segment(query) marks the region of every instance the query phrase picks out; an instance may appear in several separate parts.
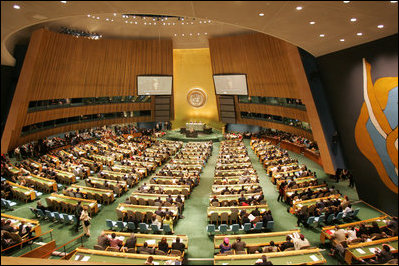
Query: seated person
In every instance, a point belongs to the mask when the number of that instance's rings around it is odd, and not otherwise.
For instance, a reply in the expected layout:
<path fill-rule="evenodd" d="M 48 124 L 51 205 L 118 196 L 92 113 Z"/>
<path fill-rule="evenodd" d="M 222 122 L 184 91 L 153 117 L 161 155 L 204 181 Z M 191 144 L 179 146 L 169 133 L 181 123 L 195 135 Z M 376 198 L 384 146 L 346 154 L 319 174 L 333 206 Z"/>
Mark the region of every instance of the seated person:
<path fill-rule="evenodd" d="M 273 265 L 272 262 L 268 261 L 266 255 L 262 255 L 262 257 L 260 259 L 256 260 L 255 265 Z"/>
<path fill-rule="evenodd" d="M 153 261 L 153 257 L 151 256 L 149 256 L 145 262 L 144 265 L 155 265 Z"/>
<path fill-rule="evenodd" d="M 347 230 L 347 241 L 350 242 L 355 239 L 357 239 L 356 230 L 354 226 L 352 226 L 348 229 Z"/>
<path fill-rule="evenodd" d="M 116 234 L 114 233 L 112 233 L 111 236 L 110 240 L 109 238 L 110 247 L 116 248 L 120 248 L 123 244 L 123 241 L 119 239 L 116 238 Z"/>
<path fill-rule="evenodd" d="M 231 250 L 232 248 L 232 247 L 229 243 L 229 238 L 227 237 L 225 237 L 223 243 L 221 243 L 219 247 L 220 249 L 220 254 L 222 254 L 226 252 Z"/>
<path fill-rule="evenodd" d="M 344 229 L 340 229 L 336 224 L 335 228 L 335 232 L 332 235 L 332 236 L 336 241 L 340 243 L 341 242 L 346 240 L 346 233 Z"/>
<path fill-rule="evenodd" d="M 285 241 L 285 242 L 280 245 L 280 250 L 283 251 L 287 249 L 288 248 L 292 248 L 294 247 L 294 243 L 292 242 L 292 238 L 290 236 L 286 236 Z"/>
<path fill-rule="evenodd" d="M 233 249 L 237 252 L 236 253 L 240 251 L 245 251 L 246 246 L 246 242 L 242 241 L 241 242 L 241 237 L 237 237 L 235 242 L 233 243 L 232 248 Z"/>
<path fill-rule="evenodd" d="M 398 217 L 394 216 L 396 217 L 392 217 L 392 220 L 391 220 L 387 223 L 387 227 L 389 231 L 390 235 L 394 235 L 394 236 L 398 235 Z"/>
<path fill-rule="evenodd" d="M 370 235 L 375 234 L 379 234 L 381 233 L 381 229 L 379 227 L 377 222 L 375 221 L 373 221 L 372 224 L 371 228 L 368 229 L 368 234 Z"/>
<path fill-rule="evenodd" d="M 257 206 L 250 214 L 251 214 L 256 217 L 260 216 L 260 212 Z"/>
<path fill-rule="evenodd" d="M 211 204 L 214 202 L 219 202 L 219 200 L 218 200 L 216 195 L 215 194 L 211 200 Z"/>
<path fill-rule="evenodd" d="M 382 246 L 382 250 L 378 250 L 375 252 L 376 256 L 376 258 L 375 260 L 371 259 L 370 262 L 374 264 L 384 264 L 388 262 L 390 260 L 394 258 L 393 255 L 394 254 L 390 251 L 394 249 L 393 247 L 387 244 L 383 244 Z"/>
<path fill-rule="evenodd" d="M 158 210 L 155 211 L 155 214 L 161 217 L 164 217 L 165 215 L 164 210 L 163 212 L 161 205 L 160 207 L 159 205 Z"/>
<path fill-rule="evenodd" d="M 166 253 L 167 254 L 169 250 L 169 246 L 167 242 L 167 239 L 164 237 L 163 236 L 160 242 L 158 242 L 158 249 Z"/>
<path fill-rule="evenodd" d="M 146 242 L 144 242 L 143 246 L 138 248 L 138 253 L 140 254 L 144 254 L 146 253 L 150 254 L 154 254 L 154 249 L 149 247 L 148 248 L 148 243 Z"/>
<path fill-rule="evenodd" d="M 9 232 L 12 233 L 17 231 L 17 229 L 12 226 L 11 225 L 11 220 L 5 220 L 3 224 L 3 219 L 2 221 L 1 230 L 4 230 Z"/>
<path fill-rule="evenodd" d="M 130 237 L 126 239 L 126 241 L 124 247 L 129 248 L 127 249 L 131 248 L 135 248 L 136 246 L 137 239 L 134 233 L 131 233 Z"/>
<path fill-rule="evenodd" d="M 173 221 L 170 215 L 166 215 L 164 220 L 163 221 L 163 225 L 168 224 L 172 232 L 172 234 L 174 233 L 173 228 Z"/>
<path fill-rule="evenodd" d="M 151 219 L 152 223 L 151 221 L 151 225 L 155 225 L 159 227 L 157 228 L 161 228 L 162 225 L 160 221 L 157 220 L 159 219 L 157 219 L 155 214 L 154 214 Z"/>
<path fill-rule="evenodd" d="M 345 217 L 351 214 L 353 211 L 351 204 L 349 204 L 343 211 L 343 217 Z"/>
<path fill-rule="evenodd" d="M 22 220 L 18 228 L 18 234 L 23 238 L 27 237 L 25 238 L 29 239 L 32 238 L 32 234 L 31 227 L 25 224 L 25 221 Z"/>
<path fill-rule="evenodd" d="M 104 231 L 103 230 L 99 237 L 98 235 L 97 241 L 97 245 L 98 245 L 104 248 L 105 249 L 108 245 L 109 247 L 110 243 L 109 239 L 106 235 Z"/>
<path fill-rule="evenodd" d="M 183 253 L 185 248 L 185 244 L 180 242 L 180 237 L 176 237 L 176 241 L 173 243 L 172 244 L 172 248 L 170 249 L 175 250 L 179 250 Z"/>
<path fill-rule="evenodd" d="M 39 209 L 43 211 L 43 212 L 48 209 L 44 206 L 42 204 L 39 200 L 37 203 L 36 209 Z"/>
<path fill-rule="evenodd" d="M 276 246 L 274 241 L 270 241 L 270 246 L 265 246 L 263 249 L 263 253 L 272 252 L 278 252 L 279 250 L 278 246 Z"/>
<path fill-rule="evenodd" d="M 295 249 L 296 250 L 298 250 L 302 248 L 303 247 L 310 246 L 310 242 L 305 238 L 303 234 L 300 234 L 300 238 L 294 238 L 293 241 Z"/>

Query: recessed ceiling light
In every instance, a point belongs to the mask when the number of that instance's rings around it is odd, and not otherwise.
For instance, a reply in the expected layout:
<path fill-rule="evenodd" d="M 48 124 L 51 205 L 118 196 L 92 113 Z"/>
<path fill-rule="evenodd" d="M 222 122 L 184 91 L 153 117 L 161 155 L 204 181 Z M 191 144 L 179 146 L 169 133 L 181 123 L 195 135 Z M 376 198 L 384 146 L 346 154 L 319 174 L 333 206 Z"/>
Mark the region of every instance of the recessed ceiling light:
<path fill-rule="evenodd" d="M 340 39 L 341 42 L 344 42 L 346 40 L 344 39 Z"/>
<path fill-rule="evenodd" d="M 345 4 L 351 2 L 349 1 L 343 1 Z"/>
<path fill-rule="evenodd" d="M 376 27 L 380 28 L 383 28 L 385 26 L 381 24 Z"/>
<path fill-rule="evenodd" d="M 264 13 L 259 13 L 259 16 L 264 16 Z"/>
<path fill-rule="evenodd" d="M 302 8 L 303 7 L 300 6 L 296 7 L 296 10 L 302 10 Z"/>
<path fill-rule="evenodd" d="M 20 9 L 20 6 L 15 4 L 13 6 L 14 9 Z"/>
<path fill-rule="evenodd" d="M 356 34 L 358 35 L 356 36 L 362 36 L 364 34 L 360 32 Z"/>
<path fill-rule="evenodd" d="M 312 21 L 308 23 L 312 24 L 310 25 L 313 25 L 317 22 Z"/>
<path fill-rule="evenodd" d="M 325 37 L 325 34 L 321 34 L 318 36 L 322 37 Z"/>
<path fill-rule="evenodd" d="M 357 19 L 355 18 L 351 18 L 350 21 L 353 22 L 357 21 Z"/>

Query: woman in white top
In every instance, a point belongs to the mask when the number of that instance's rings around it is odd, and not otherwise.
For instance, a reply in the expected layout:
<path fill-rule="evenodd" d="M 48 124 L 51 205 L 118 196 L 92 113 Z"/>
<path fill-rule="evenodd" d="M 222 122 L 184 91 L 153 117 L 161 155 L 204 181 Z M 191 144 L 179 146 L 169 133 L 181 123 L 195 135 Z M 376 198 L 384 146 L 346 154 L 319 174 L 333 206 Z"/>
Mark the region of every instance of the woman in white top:
<path fill-rule="evenodd" d="M 90 222 L 91 218 L 88 213 L 88 207 L 86 206 L 84 206 L 82 211 L 81 214 L 80 219 L 82 222 L 83 226 L 83 230 L 85 234 L 85 236 L 90 237 L 90 228 L 91 224 Z"/>
<path fill-rule="evenodd" d="M 353 227 L 351 227 L 351 228 L 347 230 L 347 241 L 350 242 L 355 239 L 357 239 L 356 232 L 355 228 Z"/>

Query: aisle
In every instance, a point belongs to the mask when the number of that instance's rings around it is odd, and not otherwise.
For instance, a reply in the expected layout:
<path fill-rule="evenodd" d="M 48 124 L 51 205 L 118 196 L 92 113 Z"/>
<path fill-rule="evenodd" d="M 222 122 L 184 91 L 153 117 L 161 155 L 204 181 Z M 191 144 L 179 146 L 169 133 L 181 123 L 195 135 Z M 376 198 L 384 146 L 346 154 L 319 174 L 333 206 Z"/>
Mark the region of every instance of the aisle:
<path fill-rule="evenodd" d="M 175 228 L 175 235 L 183 234 L 188 236 L 189 242 L 188 254 L 187 258 L 213 258 L 213 241 L 207 236 L 206 227 L 208 223 L 207 218 L 207 208 L 209 205 L 209 197 L 211 193 L 211 187 L 213 183 L 214 172 L 217 159 L 219 152 L 220 142 L 213 143 L 213 149 L 212 154 L 209 158 L 200 177 L 200 184 L 196 187 L 194 189 L 189 199 L 185 202 L 183 214 L 185 218 L 179 220 Z"/>

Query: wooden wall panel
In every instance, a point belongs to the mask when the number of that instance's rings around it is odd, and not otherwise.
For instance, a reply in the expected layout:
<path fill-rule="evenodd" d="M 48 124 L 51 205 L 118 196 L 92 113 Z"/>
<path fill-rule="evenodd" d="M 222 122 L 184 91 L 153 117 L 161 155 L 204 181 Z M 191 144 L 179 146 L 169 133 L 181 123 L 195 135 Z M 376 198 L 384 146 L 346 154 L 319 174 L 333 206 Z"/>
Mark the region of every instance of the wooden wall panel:
<path fill-rule="evenodd" d="M 237 122 L 264 126 L 286 131 L 316 140 L 319 146 L 325 172 L 331 174 L 335 174 L 334 166 L 317 111 L 297 47 L 282 40 L 260 33 L 245 34 L 233 36 L 212 38 L 209 41 L 213 70 L 213 74 L 218 74 L 241 73 L 247 74 L 248 92 L 249 96 L 257 96 L 291 98 L 301 99 L 307 109 L 306 114 L 302 111 L 289 108 L 283 108 L 280 110 L 274 107 L 262 107 L 258 104 L 250 104 L 238 103 L 237 98 L 235 96 Z M 274 113 L 270 113 L 297 119 L 303 121 L 309 122 L 311 126 L 313 135 L 306 131 L 275 123 L 249 119 L 240 119 L 240 111 L 263 112 L 259 110 L 267 110 Z"/>
<path fill-rule="evenodd" d="M 250 96 L 268 96 L 292 98 L 300 98 L 297 90 L 299 86 L 292 73 L 288 56 L 285 46 L 285 42 L 276 38 L 260 33 L 251 33 L 242 35 L 234 36 L 211 38 L 209 40 L 209 45 L 211 54 L 213 74 L 242 73 L 247 74 L 248 91 Z"/>
<path fill-rule="evenodd" d="M 86 106 L 77 108 L 66 108 L 54 110 L 48 112 L 26 113 L 30 101 L 63 98 L 122 96 L 137 95 L 136 80 L 137 75 L 173 75 L 173 51 L 172 40 L 116 40 L 108 39 L 92 40 L 84 38 L 76 38 L 69 35 L 56 33 L 41 29 L 32 34 L 29 46 L 10 110 L 2 139 L 1 151 L 5 152 L 16 147 L 17 143 L 21 143 L 18 138 L 24 125 L 43 120 L 45 114 L 58 118 L 74 116 L 78 112 L 82 114 L 88 114 L 97 111 L 101 113 L 108 112 L 116 112 L 122 109 L 116 104 L 93 106 Z M 154 99 L 152 99 L 151 105 L 151 121 L 154 121 Z M 148 104 L 144 104 L 143 110 L 148 110 Z"/>
<path fill-rule="evenodd" d="M 97 105 L 76 107 L 56 109 L 30 113 L 27 114 L 25 122 L 23 125 L 30 125 L 36 123 L 67 117 L 71 117 L 75 116 L 102 113 L 121 112 L 126 111 L 147 110 L 151 110 L 151 103 L 125 103 L 121 104 L 115 104 Z"/>

